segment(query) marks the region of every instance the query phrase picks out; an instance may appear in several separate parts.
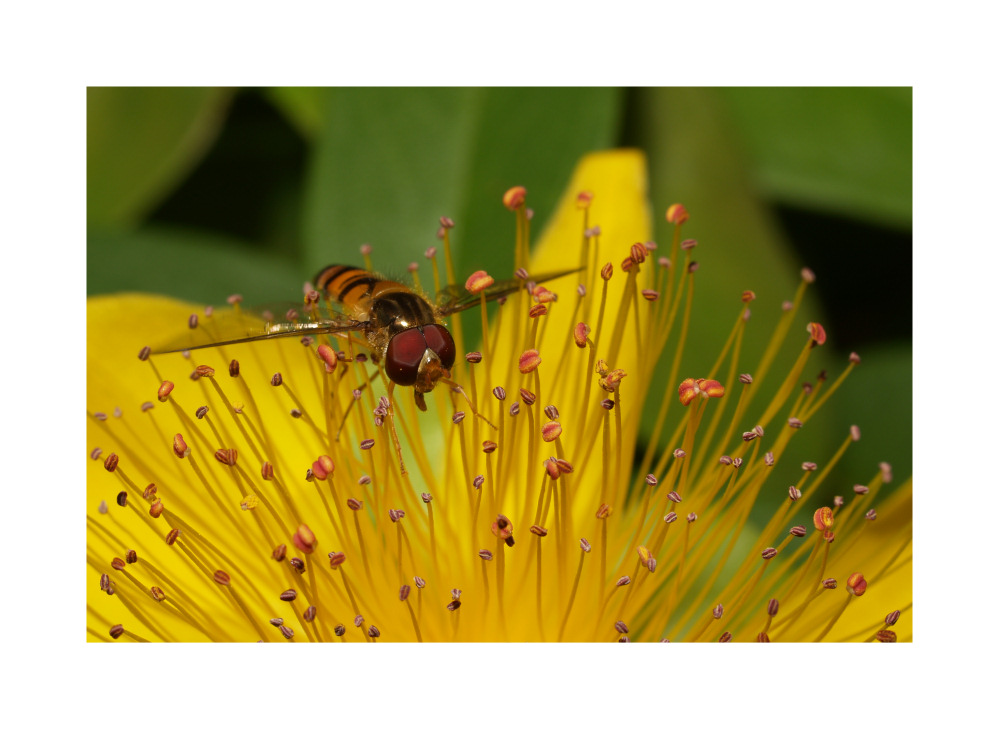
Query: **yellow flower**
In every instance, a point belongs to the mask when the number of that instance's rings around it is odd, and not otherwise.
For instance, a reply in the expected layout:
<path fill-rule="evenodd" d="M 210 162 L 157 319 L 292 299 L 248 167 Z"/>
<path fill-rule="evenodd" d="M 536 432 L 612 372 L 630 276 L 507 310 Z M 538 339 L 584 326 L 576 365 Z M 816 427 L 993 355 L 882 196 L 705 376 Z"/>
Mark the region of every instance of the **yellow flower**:
<path fill-rule="evenodd" d="M 823 352 L 824 330 L 796 315 L 810 273 L 774 330 L 772 343 L 801 342 L 801 356 L 785 378 L 771 379 L 772 350 L 748 374 L 739 355 L 750 291 L 734 298 L 732 337 L 700 379 L 675 377 L 688 332 L 695 269 L 681 232 L 690 217 L 681 205 L 666 212 L 675 234 L 670 246 L 652 248 L 643 157 L 621 150 L 585 157 L 529 263 L 529 194 L 512 189 L 503 199 L 516 221 L 515 265 L 535 275 L 582 267 L 579 272 L 513 294 L 492 315 L 477 306 L 450 321 L 481 320 L 487 329 L 480 351 L 465 354 L 459 337 L 453 389 L 442 383 L 426 397 L 426 414 L 409 388 L 387 389 L 355 345 L 325 335 L 312 344 L 291 338 L 137 358 L 141 347 L 170 340 L 197 310 L 169 299 L 129 294 L 96 298 L 88 303 L 88 636 L 89 640 L 215 641 L 556 641 L 813 641 L 911 640 L 911 481 L 892 485 L 885 465 L 849 494 L 824 488 L 827 474 L 860 435 L 845 430 L 843 444 L 817 465 L 794 459 L 793 441 L 856 364 L 844 359 L 841 377 L 802 392 L 799 379 L 812 352 Z M 648 404 L 659 410 L 656 431 L 637 476 L 632 473 L 641 415 Z M 666 346 L 673 375 L 666 386 L 653 385 L 653 369 Z M 221 317 L 201 315 L 190 335 L 201 344 Z M 777 495 L 784 500 L 759 527 L 749 513 Z M 479 272 L 469 277 L 473 291 L 488 290 L 494 277 Z M 748 417 L 757 393 L 765 410 Z"/>

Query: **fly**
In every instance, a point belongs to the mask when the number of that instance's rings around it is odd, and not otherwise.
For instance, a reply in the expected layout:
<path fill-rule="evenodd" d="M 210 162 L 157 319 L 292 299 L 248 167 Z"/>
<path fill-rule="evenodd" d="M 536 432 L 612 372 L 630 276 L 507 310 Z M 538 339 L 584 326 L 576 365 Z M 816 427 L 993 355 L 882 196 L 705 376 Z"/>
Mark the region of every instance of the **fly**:
<path fill-rule="evenodd" d="M 261 313 L 261 320 L 248 323 L 245 315 L 235 312 L 227 318 L 220 316 L 211 341 L 197 345 L 181 342 L 156 350 L 158 354 L 286 337 L 331 334 L 360 333 L 371 351 L 371 359 L 382 364 L 389 380 L 397 385 L 413 387 L 418 407 L 426 411 L 423 395 L 433 390 L 440 381 L 448 382 L 456 357 L 455 341 L 444 324 L 446 317 L 478 305 L 481 300 L 492 301 L 522 289 L 527 281 L 516 279 L 496 282 L 480 293 L 474 293 L 455 285 L 442 288 L 433 303 L 410 287 L 361 268 L 345 265 L 331 265 L 320 271 L 313 282 L 318 294 L 339 307 L 340 311 L 329 309 L 328 316 L 321 316 L 317 305 L 311 304 L 307 316 L 292 307 L 279 321 L 267 312 Z M 537 283 L 553 280 L 579 270 L 573 269 L 530 278 Z"/>

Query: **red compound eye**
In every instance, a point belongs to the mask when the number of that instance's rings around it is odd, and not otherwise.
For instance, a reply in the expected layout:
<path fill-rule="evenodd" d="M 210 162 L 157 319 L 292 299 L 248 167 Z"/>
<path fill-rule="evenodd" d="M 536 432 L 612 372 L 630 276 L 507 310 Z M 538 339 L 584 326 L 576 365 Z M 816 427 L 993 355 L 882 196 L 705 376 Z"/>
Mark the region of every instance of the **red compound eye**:
<path fill-rule="evenodd" d="M 415 327 L 400 332 L 390 339 L 384 361 L 386 373 L 390 379 L 399 385 L 408 386 L 415 384 L 420 363 L 427 348 L 427 342 L 419 328 Z"/>
<path fill-rule="evenodd" d="M 430 324 L 421 328 L 425 337 L 427 346 L 437 354 L 444 369 L 450 370 L 454 364 L 456 353 L 454 341 L 448 330 L 443 326 L 436 324 Z"/>

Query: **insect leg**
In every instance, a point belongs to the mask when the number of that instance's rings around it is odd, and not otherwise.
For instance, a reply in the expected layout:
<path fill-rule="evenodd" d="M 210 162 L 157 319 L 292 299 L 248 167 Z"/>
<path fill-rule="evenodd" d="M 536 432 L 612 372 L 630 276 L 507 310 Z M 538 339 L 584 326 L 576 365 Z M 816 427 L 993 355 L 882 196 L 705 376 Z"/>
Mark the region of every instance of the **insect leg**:
<path fill-rule="evenodd" d="M 482 420 L 495 430 L 498 430 L 496 426 L 488 419 L 479 413 L 470 397 L 468 396 L 460 385 L 447 378 L 441 378 L 439 382 L 444 383 L 455 389 L 459 393 L 463 396 L 468 403 L 471 410 L 474 416 Z"/>

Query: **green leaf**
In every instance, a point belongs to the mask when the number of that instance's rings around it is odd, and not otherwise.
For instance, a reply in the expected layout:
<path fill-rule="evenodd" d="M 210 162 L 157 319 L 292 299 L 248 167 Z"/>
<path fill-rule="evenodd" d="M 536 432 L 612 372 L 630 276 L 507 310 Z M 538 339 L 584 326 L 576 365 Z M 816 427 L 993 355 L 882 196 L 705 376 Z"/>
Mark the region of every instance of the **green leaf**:
<path fill-rule="evenodd" d="M 268 88 L 264 91 L 266 96 L 277 109 L 281 111 L 288 120 L 303 137 L 310 140 L 322 131 L 325 121 L 331 90 L 327 88 L 293 87 L 281 87 L 277 88 Z"/>
<path fill-rule="evenodd" d="M 910 88 L 734 88 L 721 91 L 748 150 L 754 178 L 767 197 L 780 202 L 811 209 L 843 213 L 849 217 L 904 228 L 912 227 L 912 92 Z"/>
<path fill-rule="evenodd" d="M 503 191 L 514 185 L 524 185 L 541 224 L 552 210 L 578 158 L 585 152 L 612 145 L 622 100 L 619 92 L 611 89 L 409 89 L 335 89 L 313 162 L 305 220 L 307 259 L 314 270 L 332 262 L 358 262 L 358 247 L 364 242 L 373 245 L 375 265 L 400 274 L 414 260 L 425 267 L 424 250 L 439 243 L 435 237 L 440 216 L 447 215 L 457 222 L 452 237 L 458 253 L 456 268 L 459 277 L 482 267 L 501 277 L 512 272 L 513 216 L 500 204 Z M 423 272 L 424 284 L 432 284 L 429 271 Z"/>
<path fill-rule="evenodd" d="M 229 294 L 240 293 L 249 305 L 297 299 L 304 281 L 300 270 L 286 259 L 266 255 L 237 240 L 186 229 L 151 227 L 132 232 L 111 232 L 92 229 L 88 234 L 87 291 L 89 295 L 136 290 L 136 276 L 141 276 L 142 292 L 166 294 L 181 299 L 220 305 Z"/>
<path fill-rule="evenodd" d="M 167 195 L 197 163 L 214 140 L 219 129 L 231 94 L 229 90 L 210 88 L 87 88 L 87 190 L 88 225 L 102 227 L 135 225 Z"/>

